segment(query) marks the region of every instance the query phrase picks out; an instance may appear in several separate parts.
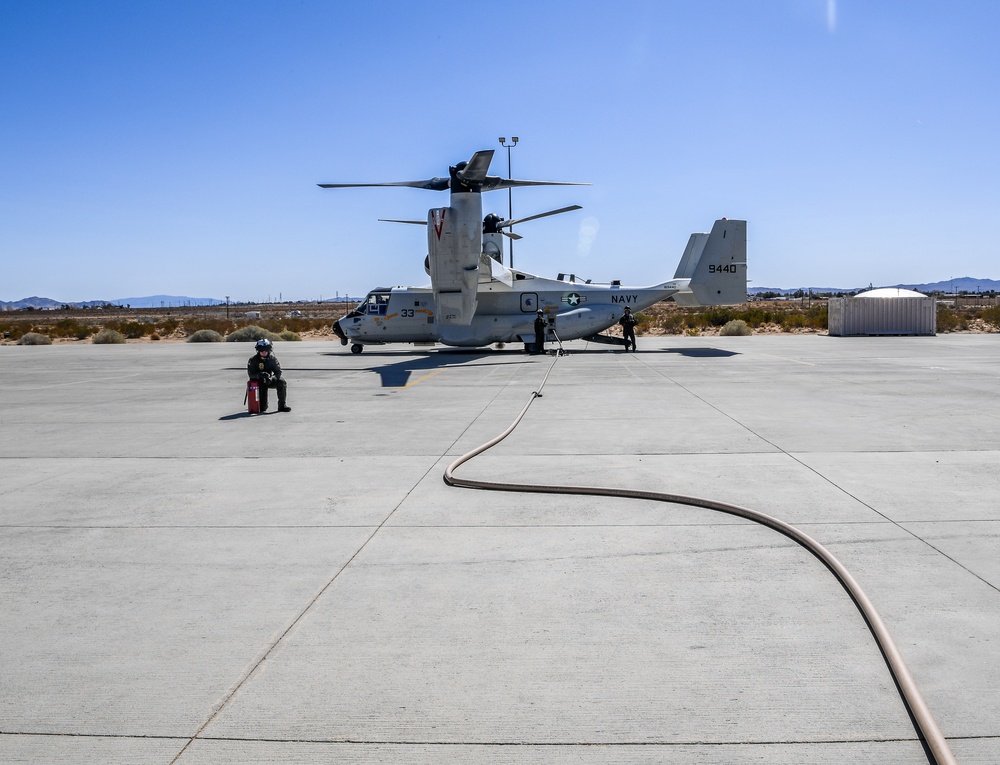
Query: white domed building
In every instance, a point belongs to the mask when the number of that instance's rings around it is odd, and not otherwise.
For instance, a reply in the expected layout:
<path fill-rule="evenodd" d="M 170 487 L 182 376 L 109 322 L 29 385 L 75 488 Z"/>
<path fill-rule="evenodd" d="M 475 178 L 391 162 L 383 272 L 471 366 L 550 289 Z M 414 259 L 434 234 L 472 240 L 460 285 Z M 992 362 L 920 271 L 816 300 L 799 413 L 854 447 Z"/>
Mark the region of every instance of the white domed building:
<path fill-rule="evenodd" d="M 858 294 L 854 297 L 861 298 L 914 298 L 912 297 L 921 298 L 929 297 L 921 293 L 916 291 L 898 287 L 886 287 L 873 289 Z"/>
<path fill-rule="evenodd" d="M 936 299 L 915 291 L 896 287 L 871 289 L 852 298 L 831 298 L 829 302 L 829 335 L 834 336 L 915 335 L 936 335 Z"/>

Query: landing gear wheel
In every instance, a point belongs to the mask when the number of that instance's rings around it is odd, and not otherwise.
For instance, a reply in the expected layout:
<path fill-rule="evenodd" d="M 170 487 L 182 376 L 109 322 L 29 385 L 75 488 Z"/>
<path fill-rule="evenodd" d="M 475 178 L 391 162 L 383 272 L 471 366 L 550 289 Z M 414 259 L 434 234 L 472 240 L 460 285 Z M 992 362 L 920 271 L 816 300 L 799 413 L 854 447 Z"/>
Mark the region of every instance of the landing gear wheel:
<path fill-rule="evenodd" d="M 351 352 L 355 354 L 360 354 L 363 349 L 363 345 L 356 343 L 351 346 Z"/>

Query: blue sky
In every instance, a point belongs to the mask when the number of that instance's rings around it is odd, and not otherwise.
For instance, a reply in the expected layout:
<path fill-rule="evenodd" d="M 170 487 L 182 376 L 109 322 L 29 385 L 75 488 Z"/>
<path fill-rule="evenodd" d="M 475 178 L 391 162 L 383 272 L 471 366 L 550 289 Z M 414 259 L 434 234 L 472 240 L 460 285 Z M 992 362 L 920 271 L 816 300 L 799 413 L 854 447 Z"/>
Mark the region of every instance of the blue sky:
<path fill-rule="evenodd" d="M 411 189 L 320 190 L 318 182 L 395 181 L 435 177 L 479 149 L 497 149 L 491 172 L 506 176 L 508 158 L 497 137 L 520 137 L 510 156 L 515 178 L 591 182 L 589 187 L 515 189 L 515 218 L 574 203 L 585 209 L 520 226 L 514 265 L 546 276 L 569 271 L 591 279 L 648 285 L 671 277 L 689 233 L 708 230 L 718 216 L 749 220 L 749 277 L 755 286 L 867 286 L 960 277 L 1000 278 L 1000 251 L 995 228 L 1000 208 L 1000 3 L 989 1 L 750 0 L 575 2 L 226 2 L 65 2 L 0 0 L 0 300 L 38 295 L 69 301 L 163 294 L 255 300 L 310 300 L 395 284 L 424 284 L 425 233 L 417 227 L 377 222 L 380 217 L 424 219 L 427 208 L 447 205 L 447 194 Z M 507 193 L 492 192 L 484 205 L 506 216 Z"/>

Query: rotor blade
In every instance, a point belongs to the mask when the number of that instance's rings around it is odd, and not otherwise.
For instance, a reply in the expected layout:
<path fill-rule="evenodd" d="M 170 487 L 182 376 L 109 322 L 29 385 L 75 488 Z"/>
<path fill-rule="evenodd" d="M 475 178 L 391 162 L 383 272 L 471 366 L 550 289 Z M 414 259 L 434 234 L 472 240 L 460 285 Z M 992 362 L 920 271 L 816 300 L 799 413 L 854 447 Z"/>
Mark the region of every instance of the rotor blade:
<path fill-rule="evenodd" d="M 414 181 L 381 183 L 322 183 L 316 184 L 322 188 L 350 188 L 373 187 L 407 187 L 441 191 L 448 189 L 450 185 L 450 178 L 435 177 L 431 179 Z"/>
<path fill-rule="evenodd" d="M 413 220 L 391 219 L 378 219 L 378 221 L 383 222 L 393 222 L 406 224 L 425 225 L 428 223 L 424 220 Z"/>
<path fill-rule="evenodd" d="M 466 167 L 457 173 L 458 178 L 464 183 L 472 185 L 480 183 L 486 179 L 488 170 L 494 154 L 494 150 L 482 150 L 475 153 L 466 166 Z"/>
<path fill-rule="evenodd" d="M 570 206 L 538 214 L 523 218 L 503 221 L 497 224 L 497 228 L 508 228 L 521 223 L 571 211 L 582 209 L 579 204 Z"/>
<path fill-rule="evenodd" d="M 519 240 L 523 238 L 522 236 L 513 232 L 501 231 L 500 233 L 514 240 Z"/>
<path fill-rule="evenodd" d="M 592 185 L 589 183 L 565 182 L 541 181 L 509 179 L 494 176 L 490 176 L 485 179 L 482 188 L 483 191 L 534 186 L 558 186 L 581 185 Z"/>

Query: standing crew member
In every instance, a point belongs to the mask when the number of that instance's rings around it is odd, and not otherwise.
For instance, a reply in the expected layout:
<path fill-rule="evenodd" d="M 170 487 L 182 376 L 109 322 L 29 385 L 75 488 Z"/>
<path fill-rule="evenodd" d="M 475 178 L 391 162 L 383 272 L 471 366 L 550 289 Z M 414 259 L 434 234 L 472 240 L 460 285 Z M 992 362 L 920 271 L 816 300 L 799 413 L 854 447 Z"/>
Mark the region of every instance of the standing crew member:
<path fill-rule="evenodd" d="M 533 354 L 539 354 L 544 353 L 545 330 L 546 324 L 543 310 L 539 309 L 536 316 L 534 323 L 535 341 Z"/>
<path fill-rule="evenodd" d="M 625 352 L 628 352 L 630 344 L 633 352 L 636 350 L 636 339 L 634 329 L 637 321 L 630 311 L 630 307 L 626 306 L 624 309 L 624 313 L 618 323 L 622 326 L 623 334 L 623 340 L 625 348 Z"/>
<path fill-rule="evenodd" d="M 278 393 L 278 412 L 290 412 L 291 408 L 286 405 L 286 396 L 287 386 L 285 380 L 281 376 L 281 368 L 277 358 L 272 354 L 272 342 L 265 338 L 257 341 L 255 347 L 257 353 L 248 360 L 247 368 L 249 380 L 257 380 L 259 384 L 260 412 L 264 412 L 268 409 L 267 396 L 268 388 L 276 388 Z"/>

